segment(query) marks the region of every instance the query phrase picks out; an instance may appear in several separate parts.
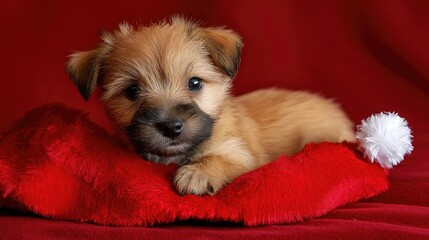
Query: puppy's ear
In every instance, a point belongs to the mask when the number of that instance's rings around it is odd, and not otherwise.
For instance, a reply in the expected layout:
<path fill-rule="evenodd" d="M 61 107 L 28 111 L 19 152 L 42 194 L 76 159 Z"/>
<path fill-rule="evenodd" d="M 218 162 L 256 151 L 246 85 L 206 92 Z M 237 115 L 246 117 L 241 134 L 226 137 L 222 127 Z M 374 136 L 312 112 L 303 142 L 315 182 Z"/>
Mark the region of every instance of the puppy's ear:
<path fill-rule="evenodd" d="M 100 72 L 102 57 L 102 53 L 101 49 L 96 49 L 89 51 L 81 52 L 77 52 L 69 56 L 69 60 L 66 67 L 69 75 L 72 80 L 75 84 L 78 89 L 85 100 L 88 100 L 90 95 L 92 94 L 97 84 Z"/>
<path fill-rule="evenodd" d="M 70 55 L 66 67 L 68 74 L 79 90 L 82 96 L 87 100 L 96 88 L 97 82 L 101 76 L 103 71 L 103 64 L 104 60 L 113 47 L 115 40 L 121 38 L 125 37 L 135 30 L 128 23 L 124 22 L 119 25 L 119 28 L 111 33 L 107 32 L 103 32 L 101 35 L 102 42 L 97 49 L 89 51 L 79 52 Z"/>
<path fill-rule="evenodd" d="M 203 28 L 202 31 L 203 32 L 205 45 L 216 66 L 223 70 L 229 77 L 234 78 L 237 73 L 241 58 L 241 52 L 243 45 L 241 38 L 239 35 L 231 30 L 220 28 Z"/>

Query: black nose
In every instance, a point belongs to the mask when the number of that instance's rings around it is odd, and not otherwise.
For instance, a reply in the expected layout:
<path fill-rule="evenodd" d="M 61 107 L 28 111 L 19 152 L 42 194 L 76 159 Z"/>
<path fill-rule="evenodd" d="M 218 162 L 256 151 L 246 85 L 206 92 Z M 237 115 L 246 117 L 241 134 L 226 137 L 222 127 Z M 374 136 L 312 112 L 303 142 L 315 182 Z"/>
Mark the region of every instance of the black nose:
<path fill-rule="evenodd" d="M 157 127 L 163 135 L 170 138 L 174 138 L 180 135 L 184 128 L 184 123 L 182 119 L 176 118 L 172 118 L 174 119 L 168 119 L 158 124 Z"/>

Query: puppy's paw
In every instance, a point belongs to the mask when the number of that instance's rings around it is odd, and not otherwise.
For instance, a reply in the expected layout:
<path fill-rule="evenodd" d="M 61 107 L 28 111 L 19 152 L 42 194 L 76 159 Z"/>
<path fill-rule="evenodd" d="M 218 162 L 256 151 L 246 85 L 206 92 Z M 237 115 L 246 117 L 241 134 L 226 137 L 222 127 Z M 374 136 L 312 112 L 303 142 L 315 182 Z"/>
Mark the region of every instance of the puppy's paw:
<path fill-rule="evenodd" d="M 174 182 L 177 190 L 181 195 L 185 194 L 202 195 L 208 194 L 213 195 L 228 182 L 224 180 L 219 176 L 211 176 L 206 170 L 204 165 L 196 163 L 196 164 L 185 165 L 179 168 L 175 176 Z"/>

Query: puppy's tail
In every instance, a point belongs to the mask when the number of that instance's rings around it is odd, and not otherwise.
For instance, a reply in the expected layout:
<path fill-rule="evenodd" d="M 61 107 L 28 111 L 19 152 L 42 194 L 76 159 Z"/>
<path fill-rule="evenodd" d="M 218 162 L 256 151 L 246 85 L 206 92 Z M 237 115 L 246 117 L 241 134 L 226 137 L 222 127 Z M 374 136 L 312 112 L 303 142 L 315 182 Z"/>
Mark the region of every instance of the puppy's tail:
<path fill-rule="evenodd" d="M 408 127 L 408 123 L 405 119 L 400 117 L 397 113 L 389 113 L 391 112 L 375 114 L 363 120 L 357 128 L 356 138 L 359 144 L 359 148 L 371 162 L 376 162 L 385 168 L 391 168 L 401 162 L 406 154 L 410 154 L 413 150 L 411 129 Z"/>

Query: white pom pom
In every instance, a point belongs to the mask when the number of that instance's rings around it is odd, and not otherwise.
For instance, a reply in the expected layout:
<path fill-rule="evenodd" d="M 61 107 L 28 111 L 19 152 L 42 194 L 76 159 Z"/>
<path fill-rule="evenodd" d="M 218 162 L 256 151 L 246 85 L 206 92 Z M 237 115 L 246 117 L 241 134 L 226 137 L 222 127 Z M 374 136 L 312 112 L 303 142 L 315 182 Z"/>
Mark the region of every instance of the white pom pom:
<path fill-rule="evenodd" d="M 399 117 L 397 113 L 379 113 L 381 114 L 376 114 L 362 121 L 361 124 L 357 128 L 356 137 L 359 143 L 360 147 L 364 152 L 365 157 L 369 158 L 373 162 L 375 161 L 385 168 L 391 168 L 403 160 L 405 154 L 410 154 L 413 149 L 411 142 L 412 137 L 410 129 L 407 122 L 404 118 Z"/>

